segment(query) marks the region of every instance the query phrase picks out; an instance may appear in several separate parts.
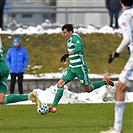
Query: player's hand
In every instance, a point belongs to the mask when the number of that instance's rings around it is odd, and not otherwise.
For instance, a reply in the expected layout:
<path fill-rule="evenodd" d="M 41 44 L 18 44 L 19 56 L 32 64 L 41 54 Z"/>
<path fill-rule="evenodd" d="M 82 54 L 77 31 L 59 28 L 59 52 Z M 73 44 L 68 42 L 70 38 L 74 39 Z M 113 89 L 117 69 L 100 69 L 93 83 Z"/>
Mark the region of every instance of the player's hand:
<path fill-rule="evenodd" d="M 110 54 L 109 57 L 108 63 L 110 63 L 117 57 L 119 57 L 119 53 L 114 52 Z"/>
<path fill-rule="evenodd" d="M 67 61 L 66 60 L 67 57 L 68 59 L 69 54 L 67 53 L 62 56 L 60 61 L 63 62 Z"/>

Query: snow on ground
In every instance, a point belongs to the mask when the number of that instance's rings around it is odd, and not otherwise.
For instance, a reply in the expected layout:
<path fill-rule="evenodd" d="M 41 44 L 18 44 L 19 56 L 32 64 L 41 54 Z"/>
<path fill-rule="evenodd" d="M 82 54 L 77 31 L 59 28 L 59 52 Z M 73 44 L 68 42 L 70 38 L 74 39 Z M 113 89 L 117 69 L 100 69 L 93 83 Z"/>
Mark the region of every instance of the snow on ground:
<path fill-rule="evenodd" d="M 114 98 L 116 86 L 114 87 L 106 86 L 100 87 L 102 88 L 97 89 L 90 93 L 75 93 L 68 90 L 67 86 L 65 86 L 65 89 L 62 97 L 59 103 L 60 104 L 65 104 L 82 103 L 88 103 L 86 104 L 91 103 L 113 103 L 115 102 L 115 98 Z M 45 91 L 40 89 L 36 89 L 32 90 L 35 91 L 37 94 L 39 98 L 42 103 L 51 104 L 53 102 L 55 94 L 57 90 L 56 84 L 55 86 L 51 86 L 51 87 L 46 89 Z M 126 96 L 125 102 L 133 102 L 133 96 L 132 98 L 133 92 L 128 92 L 127 91 Z M 10 104 L 8 105 L 23 104 L 34 104 L 36 103 L 32 103 L 29 99 L 28 101 L 26 101 Z"/>
<path fill-rule="evenodd" d="M 57 33 L 61 33 L 61 26 L 63 25 L 57 24 L 52 24 L 52 23 L 48 21 L 48 22 L 46 21 L 43 23 L 39 25 L 35 26 L 27 26 L 22 24 L 18 24 L 17 22 L 13 20 L 13 21 L 9 23 L 6 27 L 6 30 L 0 31 L 0 33 L 5 34 L 13 34 L 13 35 L 17 34 L 21 34 L 21 35 L 25 34 L 29 35 L 36 34 L 43 34 L 45 33 L 50 34 Z M 116 33 L 121 34 L 121 29 L 112 29 L 114 28 L 107 26 L 109 25 L 102 26 L 104 27 L 99 27 L 99 28 L 92 25 L 82 26 L 74 25 L 74 30 L 75 32 L 79 32 L 85 34 L 95 33 L 112 34 Z M 13 29 L 15 30 L 10 30 Z"/>
<path fill-rule="evenodd" d="M 90 93 L 77 93 L 69 91 L 68 87 L 67 86 L 66 84 L 63 95 L 59 103 L 60 104 L 64 104 L 81 103 L 111 103 L 115 102 L 115 92 L 117 84 L 117 80 L 116 82 L 115 80 L 114 85 L 115 83 L 114 87 L 108 86 L 104 85 L 106 86 L 99 87 L 101 88 L 95 90 Z M 44 103 L 51 104 L 53 102 L 55 94 L 56 94 L 57 89 L 57 85 L 52 85 L 52 86 L 46 89 L 47 90 L 42 90 L 38 88 L 33 90 L 34 91 L 36 92 L 41 102 Z M 127 92 L 126 95 L 125 101 L 128 102 L 133 102 L 133 92 Z M 26 101 L 15 103 L 12 104 L 35 104 L 33 103 L 29 100 L 27 101 Z"/>

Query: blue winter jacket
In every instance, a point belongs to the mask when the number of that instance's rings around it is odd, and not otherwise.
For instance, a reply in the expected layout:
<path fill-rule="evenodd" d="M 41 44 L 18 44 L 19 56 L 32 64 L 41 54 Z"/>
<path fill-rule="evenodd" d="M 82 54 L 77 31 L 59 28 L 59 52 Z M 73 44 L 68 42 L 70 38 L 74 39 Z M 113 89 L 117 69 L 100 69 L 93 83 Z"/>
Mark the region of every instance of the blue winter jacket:
<path fill-rule="evenodd" d="M 15 48 L 14 44 L 12 44 L 12 48 L 11 48 L 7 51 L 6 58 L 6 62 L 10 70 L 10 73 L 22 73 L 20 72 L 24 73 L 24 70 L 26 66 L 28 63 L 28 56 L 27 52 L 25 48 L 24 49 L 20 43 L 20 46 L 17 48 Z"/>

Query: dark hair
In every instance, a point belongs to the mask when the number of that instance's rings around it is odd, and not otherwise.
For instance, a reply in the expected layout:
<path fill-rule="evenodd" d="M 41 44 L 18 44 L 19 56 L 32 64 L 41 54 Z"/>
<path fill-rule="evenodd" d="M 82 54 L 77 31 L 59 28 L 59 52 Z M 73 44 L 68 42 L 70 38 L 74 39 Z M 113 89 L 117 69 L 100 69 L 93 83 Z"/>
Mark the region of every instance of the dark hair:
<path fill-rule="evenodd" d="M 70 31 L 74 32 L 73 29 L 73 28 L 72 24 L 66 24 L 62 26 L 62 32 L 65 28 L 68 32 Z"/>
<path fill-rule="evenodd" d="M 126 6 L 133 6 L 133 0 L 119 0 Z"/>

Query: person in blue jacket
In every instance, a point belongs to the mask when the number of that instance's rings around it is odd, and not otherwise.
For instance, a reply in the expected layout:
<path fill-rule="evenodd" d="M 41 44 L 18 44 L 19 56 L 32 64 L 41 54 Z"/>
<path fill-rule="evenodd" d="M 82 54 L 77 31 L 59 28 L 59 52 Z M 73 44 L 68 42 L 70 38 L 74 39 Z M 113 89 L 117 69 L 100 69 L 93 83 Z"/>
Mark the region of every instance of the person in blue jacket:
<path fill-rule="evenodd" d="M 14 93 L 16 80 L 16 77 L 18 77 L 18 88 L 19 94 L 23 94 L 23 76 L 25 69 L 26 65 L 27 66 L 29 58 L 28 60 L 28 54 L 25 48 L 23 48 L 19 38 L 14 38 L 12 45 L 12 49 L 11 47 L 7 52 L 6 57 L 6 62 L 10 70 L 11 81 L 10 88 L 10 94 Z"/>

